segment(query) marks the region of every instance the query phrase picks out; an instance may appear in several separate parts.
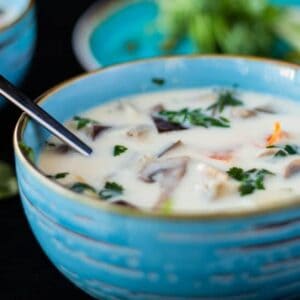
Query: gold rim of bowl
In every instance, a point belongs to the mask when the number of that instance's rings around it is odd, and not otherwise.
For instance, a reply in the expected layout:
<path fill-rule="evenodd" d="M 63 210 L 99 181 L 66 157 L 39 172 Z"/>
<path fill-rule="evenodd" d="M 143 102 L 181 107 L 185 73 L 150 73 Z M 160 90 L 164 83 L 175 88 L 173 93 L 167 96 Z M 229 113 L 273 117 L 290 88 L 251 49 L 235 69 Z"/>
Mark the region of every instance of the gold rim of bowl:
<path fill-rule="evenodd" d="M 57 193 L 71 201 L 77 201 L 81 203 L 109 213 L 111 213 L 134 217 L 153 218 L 169 220 L 194 221 L 209 220 L 218 220 L 236 218 L 266 214 L 277 212 L 281 210 L 300 207 L 300 196 L 292 197 L 283 201 L 269 201 L 265 204 L 260 204 L 255 207 L 250 207 L 219 211 L 205 211 L 194 213 L 167 213 L 152 211 L 143 211 L 121 206 L 110 204 L 102 200 L 98 200 L 88 196 L 76 193 L 70 190 L 56 182 L 46 177 L 41 170 L 26 157 L 20 149 L 19 144 L 22 140 L 23 133 L 29 119 L 23 112 L 17 123 L 14 132 L 13 142 L 16 155 L 22 164 L 24 164 L 33 176 L 37 177 L 39 181 L 47 185 Z M 47 100 L 51 96 L 68 85 L 87 77 L 92 74 L 100 73 L 119 68 L 126 65 L 137 64 L 148 61 L 172 60 L 185 59 L 192 59 L 196 58 L 201 59 L 240 59 L 250 61 L 256 61 L 269 64 L 300 70 L 300 66 L 290 63 L 267 58 L 261 58 L 249 56 L 227 55 L 181 55 L 183 56 L 161 57 L 149 59 L 144 59 L 132 62 L 128 62 L 88 72 L 68 80 L 64 81 L 47 91 L 36 99 L 36 103 L 40 104 Z"/>

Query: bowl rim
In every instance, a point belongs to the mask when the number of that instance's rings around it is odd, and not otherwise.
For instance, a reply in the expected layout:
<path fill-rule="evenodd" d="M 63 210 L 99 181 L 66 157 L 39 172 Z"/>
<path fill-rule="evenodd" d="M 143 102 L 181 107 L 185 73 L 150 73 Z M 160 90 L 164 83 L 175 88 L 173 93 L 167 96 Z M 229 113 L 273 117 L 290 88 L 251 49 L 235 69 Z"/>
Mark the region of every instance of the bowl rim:
<path fill-rule="evenodd" d="M 300 207 L 300 196 L 295 196 L 281 202 L 279 201 L 271 202 L 254 207 L 241 208 L 221 211 L 204 211 L 195 213 L 179 212 L 171 213 L 137 210 L 137 209 L 110 204 L 102 200 L 98 200 L 86 195 L 76 193 L 53 180 L 48 178 L 23 152 L 19 145 L 22 140 L 24 131 L 30 118 L 24 112 L 18 120 L 14 130 L 13 139 L 14 152 L 16 157 L 31 173 L 31 175 L 37 177 L 37 179 L 59 194 L 65 199 L 78 202 L 84 205 L 98 209 L 105 212 L 133 217 L 168 220 L 189 221 L 214 220 L 222 220 L 263 215 L 278 212 L 282 210 L 292 209 L 294 207 Z M 109 70 L 116 70 L 127 66 L 141 64 L 147 62 L 158 62 L 162 60 L 167 61 L 182 59 L 205 59 L 242 60 L 249 62 L 258 62 L 299 71 L 300 66 L 295 64 L 278 60 L 267 58 L 261 58 L 252 56 L 232 55 L 199 55 L 165 56 L 122 63 L 87 72 L 64 81 L 46 91 L 35 100 L 36 103 L 40 104 L 46 101 L 54 94 L 62 90 L 67 86 L 88 77 L 93 74 L 99 74 L 104 73 Z"/>
<path fill-rule="evenodd" d="M 103 67 L 102 62 L 97 59 L 94 54 L 91 47 L 90 40 L 93 33 L 96 27 L 102 24 L 112 16 L 119 11 L 129 6 L 139 3 L 139 0 L 125 0 L 121 1 L 120 0 L 116 1 L 110 1 L 102 3 L 97 1 L 88 7 L 79 18 L 76 23 L 73 29 L 72 38 L 72 45 L 73 51 L 78 62 L 82 67 L 86 71 L 92 71 L 97 69 Z M 153 0 L 143 0 L 148 2 L 155 3 Z M 134 61 L 141 60 L 143 59 L 137 59 Z"/>
<path fill-rule="evenodd" d="M 28 12 L 33 8 L 35 4 L 35 0 L 28 0 L 27 3 L 26 7 L 24 9 L 17 17 L 10 21 L 6 23 L 2 26 L 0 26 L 0 33 L 4 32 L 5 31 L 12 26 L 14 26 L 16 24 L 27 15 Z"/>

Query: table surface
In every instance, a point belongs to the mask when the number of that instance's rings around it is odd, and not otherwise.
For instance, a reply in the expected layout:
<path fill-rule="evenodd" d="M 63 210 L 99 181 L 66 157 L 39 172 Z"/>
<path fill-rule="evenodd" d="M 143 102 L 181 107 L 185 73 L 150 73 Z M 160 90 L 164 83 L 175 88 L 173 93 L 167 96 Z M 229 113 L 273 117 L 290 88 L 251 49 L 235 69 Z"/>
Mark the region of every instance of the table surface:
<path fill-rule="evenodd" d="M 0 249 L 0 299 L 7 300 L 25 300 L 57 299 L 60 295 L 64 299 L 86 300 L 90 298 L 74 286 L 57 271 L 42 251 L 30 230 L 22 209 L 19 196 L 12 199 L 0 201 L 0 234 L 1 238 Z M 61 81 L 83 72 L 83 70 L 77 62 L 71 49 L 71 35 L 74 24 L 83 11 L 94 1 L 90 0 L 78 0 L 74 1 L 64 0 L 36 0 L 39 31 L 36 51 L 31 69 L 22 87 L 23 91 L 33 98 L 35 98 L 46 90 Z M 1 146 L 0 159 L 13 163 L 12 137 L 13 129 L 20 112 L 9 104 L 5 109 L 0 111 L 0 140 Z"/>

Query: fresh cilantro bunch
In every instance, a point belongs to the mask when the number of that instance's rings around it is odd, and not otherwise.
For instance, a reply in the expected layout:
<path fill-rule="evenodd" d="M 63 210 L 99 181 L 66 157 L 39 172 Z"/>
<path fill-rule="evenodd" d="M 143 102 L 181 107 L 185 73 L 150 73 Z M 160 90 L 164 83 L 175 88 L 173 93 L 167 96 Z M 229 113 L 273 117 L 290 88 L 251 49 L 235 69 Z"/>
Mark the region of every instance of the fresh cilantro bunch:
<path fill-rule="evenodd" d="M 287 55 L 292 59 L 294 56 L 299 58 L 300 44 L 299 38 L 300 30 L 300 18 L 294 15 L 293 10 L 273 5 L 266 0 L 175 0 L 169 1 L 161 0 L 157 0 L 160 10 L 159 25 L 166 34 L 167 38 L 162 46 L 166 50 L 172 50 L 184 38 L 189 37 L 201 53 L 219 53 L 242 54 L 264 56 L 273 56 L 278 40 L 282 40 L 295 50 L 297 54 Z"/>

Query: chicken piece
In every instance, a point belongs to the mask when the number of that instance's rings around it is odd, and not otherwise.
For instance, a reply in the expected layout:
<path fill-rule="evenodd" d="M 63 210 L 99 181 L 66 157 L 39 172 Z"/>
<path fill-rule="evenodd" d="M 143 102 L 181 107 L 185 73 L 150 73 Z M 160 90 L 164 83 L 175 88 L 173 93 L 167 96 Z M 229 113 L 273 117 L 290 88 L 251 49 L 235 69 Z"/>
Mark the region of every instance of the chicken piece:
<path fill-rule="evenodd" d="M 154 209 L 160 209 L 163 205 L 165 201 L 169 199 L 181 180 L 184 176 L 186 172 L 189 159 L 188 157 L 175 157 L 162 160 L 163 159 L 155 159 L 150 161 L 144 166 L 140 172 L 140 177 L 144 182 L 151 183 L 158 182 L 161 187 L 161 194 L 156 205 Z"/>
<path fill-rule="evenodd" d="M 239 107 L 236 107 L 231 109 L 231 113 L 232 117 L 237 118 L 239 118 L 244 119 L 253 117 L 257 115 L 257 111 L 250 109 L 243 108 Z"/>
<path fill-rule="evenodd" d="M 153 129 L 153 127 L 149 125 L 145 124 L 141 124 L 143 125 L 139 125 L 131 129 L 127 132 L 127 136 L 135 138 L 145 138 Z"/>
<path fill-rule="evenodd" d="M 296 159 L 294 160 L 288 164 L 284 171 L 284 176 L 285 178 L 289 178 L 299 173 L 300 173 L 300 159 Z"/>

